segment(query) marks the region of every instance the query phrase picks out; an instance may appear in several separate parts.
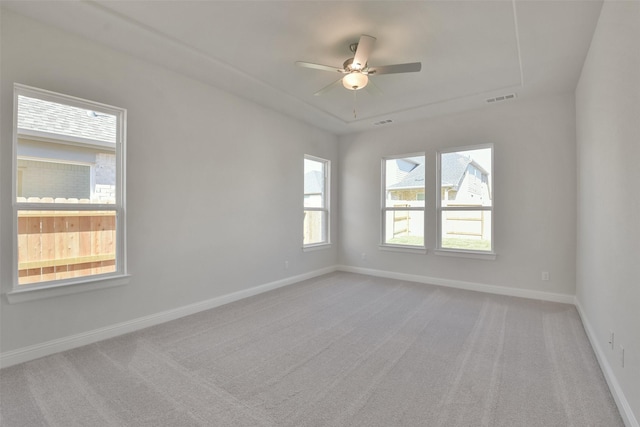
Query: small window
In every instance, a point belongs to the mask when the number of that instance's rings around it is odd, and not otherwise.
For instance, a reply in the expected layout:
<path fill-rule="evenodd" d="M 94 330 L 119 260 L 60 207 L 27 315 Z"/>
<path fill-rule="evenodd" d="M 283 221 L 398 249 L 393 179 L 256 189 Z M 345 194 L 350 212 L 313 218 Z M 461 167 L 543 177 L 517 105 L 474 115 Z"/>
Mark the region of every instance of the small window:
<path fill-rule="evenodd" d="M 305 247 L 329 244 L 329 172 L 330 162 L 327 160 L 305 155 L 304 160 L 304 199 L 303 244 Z"/>
<path fill-rule="evenodd" d="M 16 84 L 14 90 L 15 117 L 14 130 L 14 172 L 15 268 L 14 289 L 39 288 L 43 286 L 79 283 L 91 278 L 125 275 L 124 243 L 124 125 L 126 110 Z"/>
<path fill-rule="evenodd" d="M 439 153 L 439 182 L 440 194 L 438 206 L 439 244 L 439 249 L 454 251 L 471 252 L 493 253 L 493 241 L 492 237 L 493 223 L 493 199 L 492 176 L 493 148 L 490 144 L 485 146 L 464 147 L 449 151 Z"/>
<path fill-rule="evenodd" d="M 419 154 L 402 156 L 382 159 L 382 245 L 415 248 L 424 248 L 425 200 L 425 155 Z"/>

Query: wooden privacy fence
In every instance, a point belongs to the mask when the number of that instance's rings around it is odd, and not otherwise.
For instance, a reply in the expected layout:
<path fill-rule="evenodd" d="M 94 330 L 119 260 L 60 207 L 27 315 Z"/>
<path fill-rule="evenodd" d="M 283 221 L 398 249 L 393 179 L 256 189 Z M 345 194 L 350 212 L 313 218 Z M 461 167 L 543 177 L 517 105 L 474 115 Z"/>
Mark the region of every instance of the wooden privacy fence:
<path fill-rule="evenodd" d="M 475 211 L 443 211 L 442 236 L 447 238 L 482 239 L 490 239 L 491 231 L 490 225 L 491 223 L 486 211 L 479 210 Z"/>
<path fill-rule="evenodd" d="M 395 210 L 397 211 L 393 211 L 393 221 L 392 236 L 395 237 L 399 235 L 409 234 L 410 230 L 410 220 L 409 211 L 399 211 Z M 401 207 L 409 207 L 409 204 L 394 204 L 394 208 Z"/>
<path fill-rule="evenodd" d="M 33 283 L 106 273 L 115 271 L 116 233 L 116 211 L 18 211 L 18 256 L 19 284 Z"/>

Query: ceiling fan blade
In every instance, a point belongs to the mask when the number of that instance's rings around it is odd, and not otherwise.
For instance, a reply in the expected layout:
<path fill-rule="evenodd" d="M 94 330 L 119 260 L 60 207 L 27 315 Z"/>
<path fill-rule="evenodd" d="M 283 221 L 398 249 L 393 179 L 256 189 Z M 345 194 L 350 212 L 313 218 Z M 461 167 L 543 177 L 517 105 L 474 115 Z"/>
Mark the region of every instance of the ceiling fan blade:
<path fill-rule="evenodd" d="M 314 96 L 320 96 L 326 93 L 335 87 L 341 84 L 342 80 L 342 78 L 340 78 L 327 86 L 314 93 Z"/>
<path fill-rule="evenodd" d="M 414 63 L 398 64 L 382 66 L 371 67 L 368 71 L 369 75 L 389 74 L 396 73 L 419 72 L 421 69 L 421 62 L 416 62 Z"/>
<path fill-rule="evenodd" d="M 352 65 L 355 69 L 361 69 L 365 68 L 369 57 L 374 45 L 376 38 L 371 36 L 366 35 L 362 35 L 359 40 Z"/>
<path fill-rule="evenodd" d="M 316 69 L 326 71 L 337 72 L 344 73 L 344 70 L 335 67 L 319 64 L 312 63 L 308 62 L 298 61 L 294 63 L 301 67 Z"/>

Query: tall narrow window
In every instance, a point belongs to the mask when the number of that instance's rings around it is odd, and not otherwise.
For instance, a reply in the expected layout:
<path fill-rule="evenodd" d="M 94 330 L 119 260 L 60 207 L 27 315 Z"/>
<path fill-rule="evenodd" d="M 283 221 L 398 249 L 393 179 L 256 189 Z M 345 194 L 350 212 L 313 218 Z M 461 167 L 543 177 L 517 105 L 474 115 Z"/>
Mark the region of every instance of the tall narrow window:
<path fill-rule="evenodd" d="M 425 200 L 425 154 L 408 155 L 383 159 L 382 164 L 382 245 L 415 248 L 424 248 Z"/>
<path fill-rule="evenodd" d="M 323 159 L 305 155 L 304 160 L 304 209 L 303 232 L 303 245 L 306 247 L 329 244 L 329 173 L 330 161 Z"/>
<path fill-rule="evenodd" d="M 126 110 L 17 84 L 14 88 L 14 172 L 15 268 L 14 289 L 38 288 L 50 284 L 64 285 L 125 274 L 124 246 L 124 131 Z"/>
<path fill-rule="evenodd" d="M 439 154 L 439 182 L 440 194 L 438 207 L 439 213 L 438 221 L 439 225 L 439 248 L 445 250 L 493 253 L 492 237 L 493 223 L 493 196 L 492 179 L 493 149 L 491 145 L 478 146 L 459 148 Z"/>

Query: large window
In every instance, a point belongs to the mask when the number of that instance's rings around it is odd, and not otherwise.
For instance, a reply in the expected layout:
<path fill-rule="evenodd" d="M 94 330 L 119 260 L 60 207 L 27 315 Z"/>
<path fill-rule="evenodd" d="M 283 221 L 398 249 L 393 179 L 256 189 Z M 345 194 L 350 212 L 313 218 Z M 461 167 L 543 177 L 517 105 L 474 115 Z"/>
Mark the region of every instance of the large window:
<path fill-rule="evenodd" d="M 330 164 L 328 160 L 305 155 L 304 160 L 304 209 L 303 232 L 303 246 L 308 247 L 329 244 L 329 168 Z"/>
<path fill-rule="evenodd" d="M 124 147 L 126 110 L 17 84 L 14 88 L 14 198 L 13 208 L 15 225 L 14 244 L 15 271 L 14 290 L 23 290 L 84 282 L 125 275 L 124 208 Z"/>
<path fill-rule="evenodd" d="M 439 183 L 440 193 L 438 207 L 438 220 L 439 232 L 438 243 L 439 249 L 452 251 L 467 252 L 493 253 L 493 241 L 492 237 L 493 223 L 493 195 L 492 178 L 493 148 L 490 144 L 481 146 L 465 147 L 439 153 Z"/>
<path fill-rule="evenodd" d="M 422 153 L 382 159 L 382 245 L 413 248 L 424 248 L 425 202 L 425 157 Z"/>

